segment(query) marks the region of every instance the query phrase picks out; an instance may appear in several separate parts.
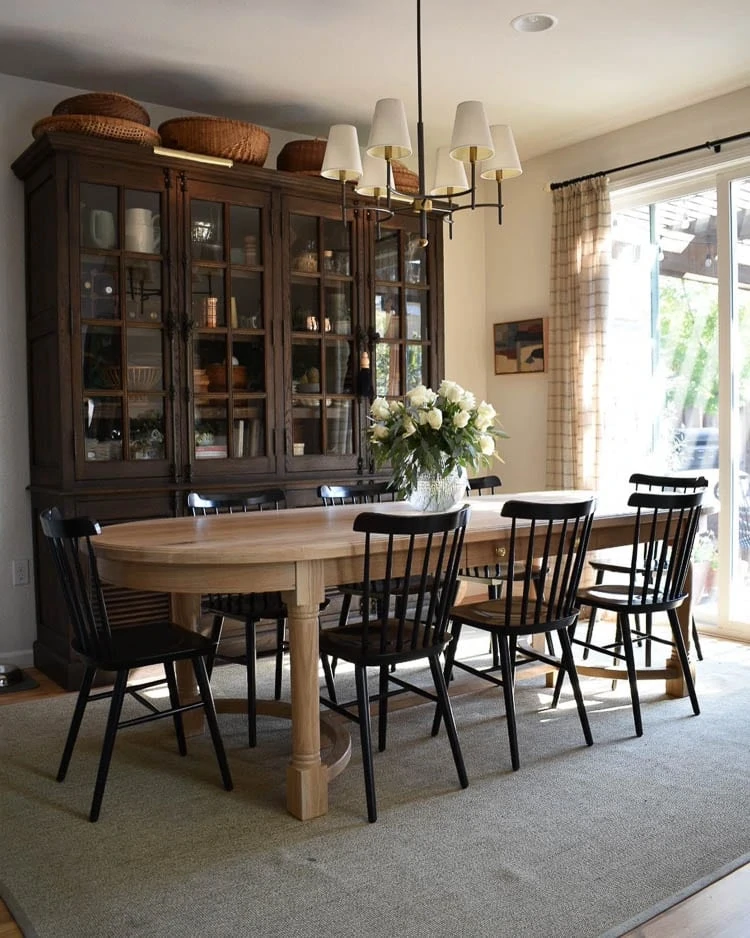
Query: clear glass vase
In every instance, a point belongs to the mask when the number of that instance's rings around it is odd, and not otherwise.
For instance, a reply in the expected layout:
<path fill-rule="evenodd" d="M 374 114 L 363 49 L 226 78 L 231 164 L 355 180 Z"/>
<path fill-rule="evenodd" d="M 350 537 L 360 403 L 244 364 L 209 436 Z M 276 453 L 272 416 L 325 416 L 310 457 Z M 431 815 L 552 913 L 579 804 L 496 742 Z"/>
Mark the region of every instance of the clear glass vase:
<path fill-rule="evenodd" d="M 464 468 L 459 467 L 444 476 L 436 472 L 424 472 L 419 475 L 416 487 L 407 497 L 408 504 L 417 510 L 431 512 L 440 512 L 447 511 L 453 508 L 465 498 L 467 493 L 467 474 Z"/>

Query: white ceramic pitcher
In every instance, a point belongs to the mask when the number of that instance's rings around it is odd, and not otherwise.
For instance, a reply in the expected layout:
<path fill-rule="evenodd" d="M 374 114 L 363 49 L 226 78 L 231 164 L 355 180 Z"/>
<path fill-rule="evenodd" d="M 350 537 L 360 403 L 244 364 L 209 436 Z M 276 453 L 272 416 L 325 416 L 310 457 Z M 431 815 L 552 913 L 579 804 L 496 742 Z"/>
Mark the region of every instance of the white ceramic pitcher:
<path fill-rule="evenodd" d="M 130 208 L 125 211 L 125 250 L 142 253 L 154 253 L 159 250 L 161 238 L 160 215 L 154 215 L 151 210 L 142 208 Z"/>

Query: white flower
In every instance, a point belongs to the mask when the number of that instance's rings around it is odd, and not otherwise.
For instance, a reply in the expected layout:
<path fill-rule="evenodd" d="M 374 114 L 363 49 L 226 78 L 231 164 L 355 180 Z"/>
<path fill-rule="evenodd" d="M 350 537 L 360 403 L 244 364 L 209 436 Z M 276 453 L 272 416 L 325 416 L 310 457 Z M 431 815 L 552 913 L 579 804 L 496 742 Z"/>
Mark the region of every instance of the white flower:
<path fill-rule="evenodd" d="M 439 430 L 443 422 L 443 412 L 438 408 L 433 408 L 426 413 L 427 421 L 432 429 Z"/>
<path fill-rule="evenodd" d="M 378 397 L 373 402 L 370 409 L 370 413 L 374 419 L 380 421 L 388 419 L 391 413 L 389 404 L 384 398 Z"/>
<path fill-rule="evenodd" d="M 454 403 L 458 403 L 465 392 L 463 388 L 455 382 L 447 380 L 444 380 L 441 384 L 438 391 L 439 395 L 449 402 Z"/>
<path fill-rule="evenodd" d="M 470 419 L 470 413 L 466 410 L 461 410 L 453 416 L 452 421 L 453 425 L 458 428 L 462 428 L 466 427 Z"/>
<path fill-rule="evenodd" d="M 418 408 L 423 407 L 430 407 L 434 404 L 436 397 L 435 392 L 421 384 L 416 387 L 407 393 L 406 397 L 411 405 Z"/>
<path fill-rule="evenodd" d="M 372 428 L 372 436 L 376 441 L 381 440 L 386 440 L 389 436 L 389 429 L 385 425 L 381 424 L 375 424 Z"/>
<path fill-rule="evenodd" d="M 397 414 L 404 410 L 405 408 L 403 401 L 397 400 L 391 400 L 389 407 L 391 414 Z"/>
<path fill-rule="evenodd" d="M 458 402 L 459 407 L 463 411 L 470 411 L 474 409 L 476 405 L 476 400 L 475 395 L 468 391 L 464 391 Z"/>
<path fill-rule="evenodd" d="M 493 422 L 496 416 L 496 412 L 493 406 L 482 400 L 477 409 L 475 424 L 478 430 L 483 431 L 489 428 Z"/>
<path fill-rule="evenodd" d="M 419 409 L 416 415 L 417 423 L 420 426 L 425 426 L 428 422 L 428 417 L 429 411 L 425 409 Z"/>
<path fill-rule="evenodd" d="M 408 437 L 412 435 L 417 432 L 417 427 L 412 418 L 407 415 L 404 417 L 403 424 L 403 437 Z"/>
<path fill-rule="evenodd" d="M 481 434 L 479 438 L 479 448 L 481 453 L 486 456 L 494 455 L 495 450 L 495 442 L 493 437 L 487 434 Z"/>

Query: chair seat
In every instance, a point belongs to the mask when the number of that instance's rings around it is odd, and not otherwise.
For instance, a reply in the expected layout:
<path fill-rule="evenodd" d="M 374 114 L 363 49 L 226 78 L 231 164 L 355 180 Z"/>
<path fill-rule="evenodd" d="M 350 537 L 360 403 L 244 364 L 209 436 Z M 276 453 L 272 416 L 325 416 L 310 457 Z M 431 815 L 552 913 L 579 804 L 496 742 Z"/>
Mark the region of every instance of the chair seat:
<path fill-rule="evenodd" d="M 454 607 L 451 612 L 451 619 L 486 631 L 500 630 L 515 635 L 541 634 L 567 628 L 576 620 L 578 612 L 576 609 L 571 615 L 556 619 L 546 619 L 538 625 L 528 621 L 533 609 L 527 609 L 527 615 L 523 614 L 521 601 L 514 599 L 511 605 L 510 619 L 506 618 L 506 600 L 499 599 L 459 605 Z"/>
<path fill-rule="evenodd" d="M 218 614 L 236 618 L 256 620 L 286 618 L 287 614 L 286 604 L 282 600 L 280 592 L 272 592 L 241 594 L 208 594 L 203 596 L 202 607 L 204 612 Z"/>
<path fill-rule="evenodd" d="M 193 657 L 197 654 L 208 655 L 213 651 L 213 645 L 210 639 L 200 633 L 167 621 L 144 624 L 113 629 L 110 644 L 110 653 L 93 660 L 82 650 L 76 639 L 72 640 L 71 645 L 84 661 L 91 661 L 101 669 L 114 671 L 125 668 L 142 667 L 163 662 L 168 659 L 173 661 Z"/>
<path fill-rule="evenodd" d="M 655 595 L 651 591 L 646 602 L 637 591 L 629 602 L 629 583 L 619 584 L 602 584 L 581 590 L 577 594 L 578 601 L 583 604 L 594 605 L 599 608 L 605 610 L 630 614 L 652 613 L 677 608 L 687 597 L 687 593 L 682 593 L 675 597 L 667 599 L 660 595 Z"/>
<path fill-rule="evenodd" d="M 352 663 L 372 667 L 388 665 L 395 661 L 404 662 L 440 654 L 451 639 L 451 634 L 446 634 L 444 642 L 432 644 L 431 636 L 425 637 L 424 627 L 416 635 L 416 641 L 412 642 L 414 635 L 409 627 L 409 644 L 416 647 L 399 647 L 399 638 L 400 620 L 392 619 L 387 622 L 384 631 L 382 619 L 371 623 L 368 629 L 369 639 L 367 652 L 362 649 L 363 622 L 355 623 L 323 630 L 320 635 L 320 649 L 322 653 L 344 658 Z"/>
<path fill-rule="evenodd" d="M 365 584 L 361 582 L 341 585 L 337 588 L 340 592 L 352 595 L 362 595 L 365 591 Z M 370 582 L 369 591 L 371 597 L 383 596 L 385 592 L 385 585 L 383 580 L 374 580 Z M 409 582 L 406 586 L 406 592 L 411 593 L 417 593 L 421 587 L 421 578 L 415 576 L 409 578 Z M 394 578 L 391 583 L 391 593 L 404 593 L 404 578 Z M 427 581 L 429 590 L 432 583 L 432 579 L 428 577 Z"/>

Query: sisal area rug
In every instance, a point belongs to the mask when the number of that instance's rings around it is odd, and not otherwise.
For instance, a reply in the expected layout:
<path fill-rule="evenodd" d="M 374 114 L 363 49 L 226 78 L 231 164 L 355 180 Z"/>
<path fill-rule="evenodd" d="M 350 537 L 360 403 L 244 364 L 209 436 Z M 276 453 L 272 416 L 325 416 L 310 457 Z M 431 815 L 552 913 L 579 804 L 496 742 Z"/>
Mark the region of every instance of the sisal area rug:
<path fill-rule="evenodd" d="M 247 750 L 243 717 L 221 716 L 236 788 L 224 793 L 208 739 L 192 740 L 187 758 L 179 759 L 168 723 L 122 731 L 118 739 L 99 823 L 86 821 L 104 724 L 102 705 L 87 716 L 66 783 L 53 779 L 74 700 L 72 696 L 0 708 L 0 892 L 29 938 L 152 938 L 250 936 L 296 938 L 400 935 L 409 938 L 598 938 L 747 853 L 750 848 L 750 745 L 750 650 L 706 639 L 697 679 L 703 714 L 694 718 L 688 701 L 664 698 L 661 682 L 642 684 L 645 736 L 635 739 L 627 694 L 598 679 L 582 679 L 596 744 L 586 748 L 569 694 L 557 711 L 546 710 L 551 695 L 540 677 L 524 680 L 517 690 L 522 769 L 511 772 L 500 690 L 487 687 L 455 697 L 455 711 L 470 780 L 469 789 L 459 789 L 446 737 L 430 738 L 431 705 L 414 705 L 391 714 L 388 751 L 374 756 L 380 820 L 367 824 L 358 738 L 350 767 L 331 784 L 329 815 L 301 824 L 285 812 L 282 788 L 290 734 L 285 722 L 261 717 L 258 748 Z M 216 671 L 217 696 L 243 684 L 243 671 L 231 666 Z M 271 662 L 263 662 L 264 679 L 271 680 Z"/>

